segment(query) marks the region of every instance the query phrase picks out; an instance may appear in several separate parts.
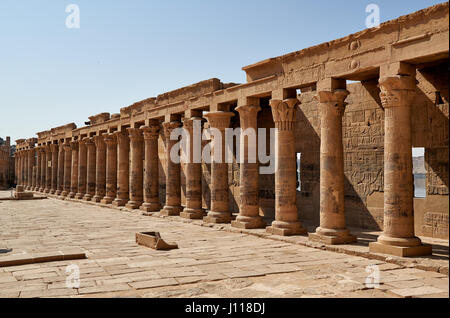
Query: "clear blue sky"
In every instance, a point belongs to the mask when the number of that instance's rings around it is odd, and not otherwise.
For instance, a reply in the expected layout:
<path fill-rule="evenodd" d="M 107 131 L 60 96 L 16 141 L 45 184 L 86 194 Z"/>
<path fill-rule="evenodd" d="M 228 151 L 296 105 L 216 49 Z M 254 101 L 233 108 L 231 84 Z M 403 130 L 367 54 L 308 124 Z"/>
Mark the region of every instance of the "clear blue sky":
<path fill-rule="evenodd" d="M 382 22 L 442 2 L 430 0 L 374 0 L 370 1 L 352 0 L 339 1 L 281 0 L 163 0 L 107 0 L 1 0 L 0 5 L 0 136 L 10 136 L 14 139 L 34 137 L 36 132 L 72 122 L 80 127 L 88 116 L 102 112 L 118 113 L 120 108 L 146 98 L 216 76 L 225 82 L 245 82 L 245 73 L 241 70 L 243 66 L 341 37 L 365 29 L 366 7 L 371 2 L 380 6 Z M 76 3 L 80 9 L 80 29 L 68 29 L 65 25 L 67 4 Z"/>

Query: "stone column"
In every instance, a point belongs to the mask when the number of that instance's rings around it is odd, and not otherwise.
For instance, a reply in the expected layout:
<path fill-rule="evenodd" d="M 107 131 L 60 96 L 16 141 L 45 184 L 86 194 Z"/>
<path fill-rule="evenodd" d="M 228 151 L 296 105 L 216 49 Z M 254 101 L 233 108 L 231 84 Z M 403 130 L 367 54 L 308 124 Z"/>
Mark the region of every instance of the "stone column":
<path fill-rule="evenodd" d="M 117 194 L 116 199 L 112 202 L 113 206 L 125 206 L 129 199 L 129 164 L 130 142 L 127 132 L 123 131 L 118 131 L 114 133 L 117 140 L 118 163 L 117 174 Z"/>
<path fill-rule="evenodd" d="M 46 151 L 45 170 L 45 184 L 44 193 L 50 193 L 51 189 L 52 173 L 52 154 L 50 145 L 47 145 L 46 147 Z"/>
<path fill-rule="evenodd" d="M 18 158 L 18 180 L 17 184 L 18 186 L 22 186 L 23 185 L 22 174 L 23 157 L 23 153 L 24 152 L 21 151 L 17 152 Z"/>
<path fill-rule="evenodd" d="M 64 186 L 63 191 L 60 195 L 64 197 L 68 196 L 71 190 L 71 178 L 72 158 L 72 150 L 71 145 L 69 142 L 65 142 L 63 146 L 64 148 Z"/>
<path fill-rule="evenodd" d="M 117 137 L 113 134 L 105 135 L 104 140 L 106 144 L 106 196 L 102 199 L 101 203 L 106 204 L 111 204 L 116 197 L 117 191 Z"/>
<path fill-rule="evenodd" d="M 28 179 L 27 186 L 27 190 L 32 190 L 32 179 L 34 160 L 34 149 L 29 149 L 27 155 L 28 155 L 27 160 L 27 175 Z"/>
<path fill-rule="evenodd" d="M 272 234 L 285 236 L 305 234 L 307 231 L 302 226 L 298 218 L 298 212 L 296 200 L 296 173 L 297 175 L 295 146 L 294 125 L 296 118 L 296 109 L 299 103 L 298 99 L 295 98 L 291 99 L 281 100 L 271 99 L 270 104 L 271 108 L 276 130 L 276 147 L 275 162 L 276 166 L 275 179 L 275 220 L 271 226 L 267 227 L 267 232 Z"/>
<path fill-rule="evenodd" d="M 26 168 L 26 151 L 24 150 L 22 151 L 21 152 L 21 185 L 24 186 L 25 186 L 26 182 L 26 178 L 25 174 Z"/>
<path fill-rule="evenodd" d="M 379 82 L 381 91 L 380 95 L 382 104 L 385 110 L 384 181 L 384 225 L 383 234 L 379 237 L 377 242 L 370 243 L 370 252 L 379 253 L 384 253 L 403 257 L 429 255 L 432 251 L 431 245 L 423 245 L 420 239 L 415 236 L 414 225 L 412 154 L 411 113 L 412 103 L 416 94 L 415 68 L 411 67 L 410 76 L 402 75 L 385 76 L 380 69 L 381 76 Z"/>
<path fill-rule="evenodd" d="M 41 186 L 41 157 L 42 159 L 41 152 L 41 147 L 39 146 L 40 147 L 36 147 L 36 186 L 33 190 L 38 192 Z M 23 175 L 22 178 L 23 180 Z"/>
<path fill-rule="evenodd" d="M 259 214 L 259 188 L 258 184 L 259 174 L 259 165 L 257 161 L 257 141 L 257 134 L 258 130 L 257 123 L 257 113 L 262 109 L 256 105 L 246 105 L 235 108 L 239 112 L 241 129 L 240 140 L 240 155 L 242 159 L 240 163 L 240 197 L 239 214 L 232 223 L 233 227 L 248 229 L 261 228 L 267 227 L 265 223 Z M 245 133 L 247 129 L 249 134 L 254 134 L 255 139 L 253 141 L 248 138 Z M 249 152 L 255 155 L 253 158 L 249 157 Z"/>
<path fill-rule="evenodd" d="M 129 199 L 130 199 L 126 205 L 127 208 L 132 209 L 138 209 L 143 202 L 143 140 L 142 131 L 138 128 L 126 128 L 129 134 L 130 142 L 130 162 Z"/>
<path fill-rule="evenodd" d="M 205 115 L 212 130 L 211 149 L 212 154 L 211 167 L 211 209 L 203 220 L 207 223 L 227 223 L 231 221 L 231 214 L 229 210 L 229 202 L 228 167 L 228 163 L 225 162 L 225 129 L 229 128 L 230 120 L 234 115 L 232 112 L 217 111 L 208 113 Z M 220 158 L 213 153 L 219 149 L 223 150 Z M 213 134 L 215 130 L 217 135 Z M 216 162 L 215 157 L 218 157 Z"/>
<path fill-rule="evenodd" d="M 78 141 L 73 141 L 70 143 L 71 147 L 71 156 L 72 154 L 71 162 L 72 166 L 71 167 L 71 178 L 70 193 L 68 194 L 69 198 L 75 198 L 75 196 L 78 190 L 78 180 L 79 150 L 79 145 Z"/>
<path fill-rule="evenodd" d="M 35 191 L 34 190 L 36 187 L 36 150 L 37 149 L 33 148 L 32 159 L 32 178 L 31 191 Z"/>
<path fill-rule="evenodd" d="M 57 191 L 54 193 L 59 196 L 63 192 L 64 186 L 64 170 L 65 152 L 63 147 L 63 143 L 61 140 L 59 143 L 58 162 L 58 166 L 57 185 Z"/>
<path fill-rule="evenodd" d="M 321 124 L 320 171 L 320 227 L 316 228 L 316 233 L 310 233 L 309 238 L 329 245 L 350 243 L 356 241 L 356 237 L 350 234 L 346 226 L 344 200 L 344 182 L 345 178 L 344 173 L 344 159 L 342 133 L 342 117 L 344 113 L 346 104 L 344 101 L 350 92 L 344 89 L 318 91 L 317 99 L 319 103 L 319 108 Z"/>
<path fill-rule="evenodd" d="M 170 140 L 170 136 L 173 130 L 180 127 L 181 123 L 177 121 L 167 122 L 163 124 L 164 132 L 164 136 L 166 140 L 166 161 L 167 166 L 166 177 L 166 200 L 165 205 L 163 209 L 160 214 L 166 216 L 175 215 L 179 215 L 182 210 L 181 203 L 181 184 L 180 180 L 181 176 L 180 171 L 180 163 L 173 162 L 170 158 L 170 153 L 173 147 L 179 147 L 179 143 L 178 140 Z"/>
<path fill-rule="evenodd" d="M 78 142 L 78 148 L 79 146 L 78 153 L 78 181 L 77 183 L 78 187 L 77 192 L 75 196 L 75 198 L 79 200 L 83 199 L 84 195 L 86 194 L 87 172 L 87 155 L 86 138 L 84 138 Z"/>
<path fill-rule="evenodd" d="M 93 138 L 85 138 L 86 142 L 87 152 L 87 188 L 85 196 L 84 195 L 83 200 L 87 201 L 91 201 L 95 194 L 96 184 L 96 149 L 95 144 Z"/>
<path fill-rule="evenodd" d="M 140 208 L 142 210 L 146 212 L 158 212 L 162 209 L 159 200 L 159 177 L 158 154 L 158 141 L 160 126 L 156 124 L 150 126 L 146 126 L 139 128 L 143 131 L 144 139 L 145 156 L 144 171 L 144 202 Z"/>
<path fill-rule="evenodd" d="M 57 144 L 51 144 L 50 149 L 51 147 L 52 158 L 51 183 L 51 189 L 50 194 L 55 194 L 58 188 L 58 160 L 59 148 Z"/>
<path fill-rule="evenodd" d="M 201 219 L 205 216 L 202 207 L 202 180 L 201 145 L 202 135 L 201 137 L 202 129 L 202 118 L 198 117 L 193 117 L 184 119 L 184 128 L 187 135 L 186 143 L 188 141 L 187 147 L 189 147 L 189 152 L 186 165 L 186 206 L 180 214 L 181 217 L 189 219 Z M 198 151 L 200 155 L 198 162 L 194 162 L 194 151 Z M 199 131 L 198 130 L 199 135 L 194 137 L 194 133 L 198 133 L 194 130 L 194 125 L 198 125 Z M 195 140 L 198 140 L 198 144 L 195 144 Z"/>
<path fill-rule="evenodd" d="M 40 168 L 41 172 L 41 178 L 39 192 L 43 192 L 45 191 L 46 183 L 47 162 L 46 153 L 47 155 L 47 145 L 46 147 L 45 145 L 41 147 L 41 164 Z"/>
<path fill-rule="evenodd" d="M 95 195 L 92 199 L 93 202 L 99 202 L 105 197 L 106 191 L 106 146 L 103 135 L 99 135 L 94 137 L 94 141 L 96 146 L 96 188 Z"/>

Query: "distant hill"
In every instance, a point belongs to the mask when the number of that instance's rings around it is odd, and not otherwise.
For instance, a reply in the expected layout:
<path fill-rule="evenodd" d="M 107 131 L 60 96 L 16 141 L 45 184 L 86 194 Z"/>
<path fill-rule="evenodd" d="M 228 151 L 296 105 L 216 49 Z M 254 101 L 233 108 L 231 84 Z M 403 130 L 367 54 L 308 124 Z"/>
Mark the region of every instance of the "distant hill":
<path fill-rule="evenodd" d="M 424 160 L 424 156 L 420 156 L 422 157 L 413 157 L 413 174 L 426 174 L 425 164 Z"/>

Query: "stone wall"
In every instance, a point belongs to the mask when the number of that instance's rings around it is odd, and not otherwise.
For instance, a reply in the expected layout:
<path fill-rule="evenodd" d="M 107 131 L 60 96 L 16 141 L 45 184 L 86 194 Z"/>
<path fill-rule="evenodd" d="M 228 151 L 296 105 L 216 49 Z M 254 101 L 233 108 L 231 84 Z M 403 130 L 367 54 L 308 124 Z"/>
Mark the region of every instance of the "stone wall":
<path fill-rule="evenodd" d="M 10 142 L 8 137 L 7 140 L 0 140 L 0 190 L 9 189 L 12 184 L 14 177 L 13 173 L 14 169 L 11 170 L 12 160 Z"/>

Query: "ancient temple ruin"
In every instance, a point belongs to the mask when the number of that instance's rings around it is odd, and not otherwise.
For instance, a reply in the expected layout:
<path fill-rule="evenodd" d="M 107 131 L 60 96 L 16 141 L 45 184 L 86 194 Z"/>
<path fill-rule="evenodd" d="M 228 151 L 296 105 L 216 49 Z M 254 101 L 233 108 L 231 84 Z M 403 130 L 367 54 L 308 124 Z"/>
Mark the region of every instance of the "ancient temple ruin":
<path fill-rule="evenodd" d="M 242 84 L 223 83 L 218 79 L 211 79 L 123 107 L 118 114 L 104 113 L 89 117 L 89 126 L 77 127 L 73 123 L 39 132 L 35 138 L 17 140 L 15 172 L 18 184 L 32 190 L 67 198 L 96 202 L 187 218 L 203 218 L 204 222 L 229 223 L 238 228 L 264 228 L 276 235 L 306 235 L 304 224 L 314 224 L 318 229 L 309 238 L 329 244 L 353 243 L 356 238 L 347 228 L 352 227 L 384 231 L 377 241 L 371 245 L 371 251 L 406 256 L 431 254 L 431 247 L 422 244 L 417 235 L 448 239 L 449 195 L 448 153 L 449 139 L 449 7 L 447 2 L 383 23 L 377 28 L 368 29 L 330 42 L 246 66 L 247 82 Z M 277 149 L 275 159 L 279 165 L 275 174 L 258 174 L 258 165 L 247 160 L 241 163 L 175 163 L 168 159 L 173 147 L 178 147 L 177 141 L 169 139 L 172 129 L 183 127 L 191 132 L 193 120 L 202 120 L 204 128 L 216 128 L 224 134 L 225 128 L 276 128 Z M 425 147 L 426 198 L 413 198 L 412 147 Z M 202 142 L 203 147 L 210 142 L 215 150 L 221 146 L 213 139 Z M 242 136 L 240 142 L 245 150 L 252 145 Z"/>

